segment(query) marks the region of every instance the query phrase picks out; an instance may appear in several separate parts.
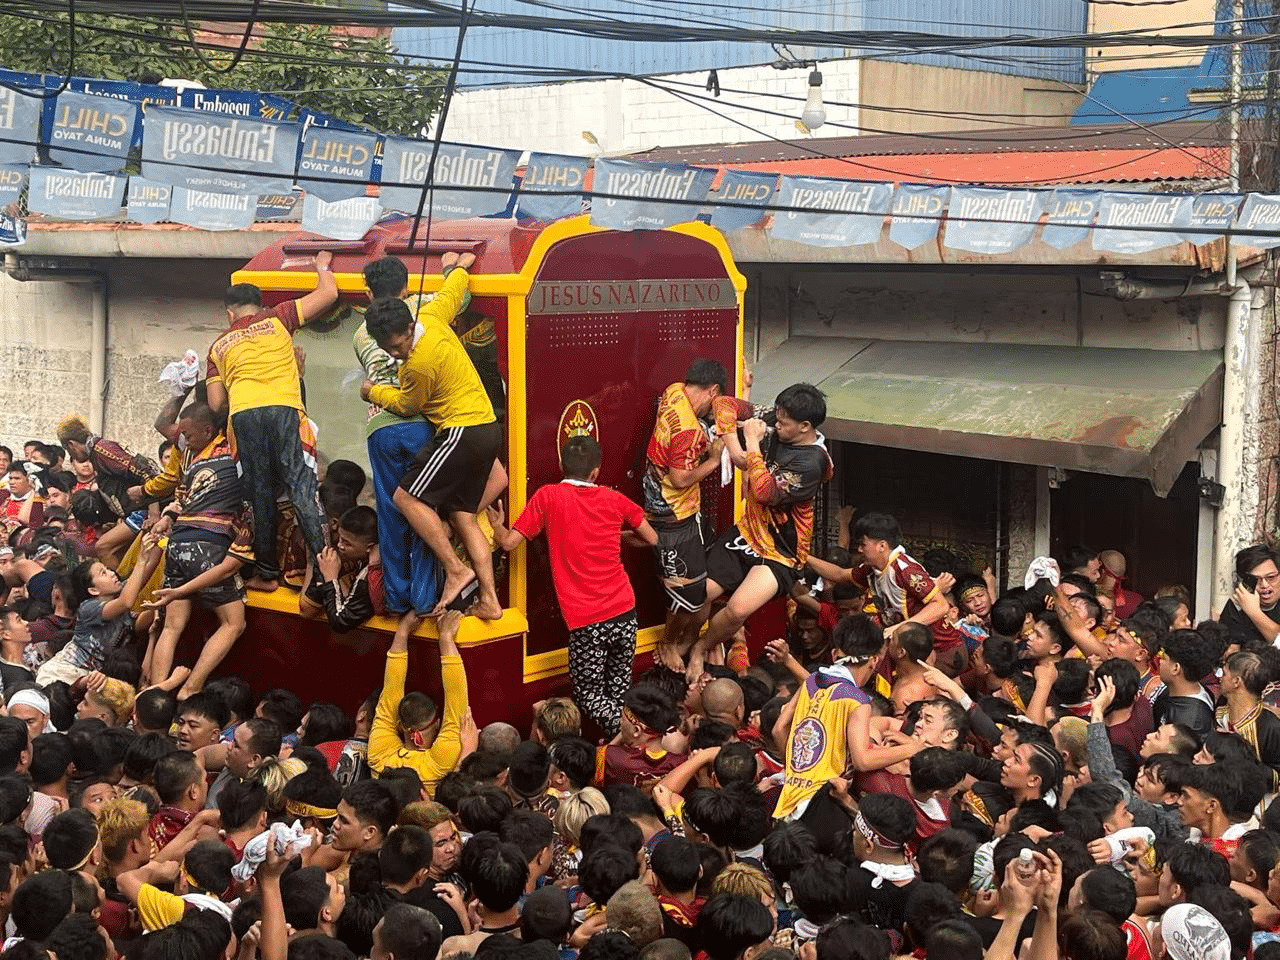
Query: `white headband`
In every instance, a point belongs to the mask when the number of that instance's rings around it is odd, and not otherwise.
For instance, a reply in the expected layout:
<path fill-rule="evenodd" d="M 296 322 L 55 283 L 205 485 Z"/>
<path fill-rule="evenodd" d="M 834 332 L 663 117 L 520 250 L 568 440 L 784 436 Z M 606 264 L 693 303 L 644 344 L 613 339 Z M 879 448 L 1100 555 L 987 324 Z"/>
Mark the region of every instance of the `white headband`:
<path fill-rule="evenodd" d="M 12 696 L 8 702 L 7 707 L 11 710 L 14 706 L 23 705 L 34 709 L 48 717 L 50 713 L 50 702 L 46 696 L 35 689 L 28 688 L 19 691 Z"/>
<path fill-rule="evenodd" d="M 41 733 L 52 733 L 57 731 L 50 717 L 51 712 L 49 698 L 37 689 L 30 688 L 19 691 L 11 697 L 7 705 L 9 709 L 17 705 L 23 705 L 33 708 L 45 716 L 45 723 Z"/>

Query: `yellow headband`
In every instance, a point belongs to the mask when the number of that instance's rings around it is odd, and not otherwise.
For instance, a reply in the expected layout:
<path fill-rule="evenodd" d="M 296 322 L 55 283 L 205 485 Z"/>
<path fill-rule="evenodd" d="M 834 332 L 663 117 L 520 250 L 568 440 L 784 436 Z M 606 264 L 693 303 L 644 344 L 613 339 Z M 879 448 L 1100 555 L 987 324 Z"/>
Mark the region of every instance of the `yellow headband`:
<path fill-rule="evenodd" d="M 969 806 L 972 813 L 988 827 L 994 827 L 994 821 L 987 810 L 984 801 L 973 790 L 969 790 L 964 795 L 964 799 Z"/>
<path fill-rule="evenodd" d="M 318 819 L 331 819 L 337 816 L 337 809 L 320 807 L 301 801 L 285 799 L 285 811 L 291 815 L 303 817 L 310 817 Z"/>

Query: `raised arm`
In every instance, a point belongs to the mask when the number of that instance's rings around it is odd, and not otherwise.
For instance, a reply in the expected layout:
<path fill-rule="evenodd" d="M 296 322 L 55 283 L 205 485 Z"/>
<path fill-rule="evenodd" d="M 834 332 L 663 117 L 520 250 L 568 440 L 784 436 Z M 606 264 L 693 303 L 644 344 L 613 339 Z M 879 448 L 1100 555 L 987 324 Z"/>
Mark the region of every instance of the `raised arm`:
<path fill-rule="evenodd" d="M 331 270 L 332 252 L 322 251 L 315 256 L 315 267 L 317 274 L 317 285 L 315 289 L 297 300 L 297 307 L 300 321 L 304 323 L 326 310 L 336 302 L 339 293 L 337 284 Z"/>
<path fill-rule="evenodd" d="M 144 537 L 141 553 L 133 570 L 124 585 L 120 594 L 103 605 L 102 614 L 104 620 L 111 620 L 129 611 L 137 600 L 143 588 L 159 563 L 161 553 L 158 543 L 158 537 L 147 533 Z"/>
<path fill-rule="evenodd" d="M 487 508 L 487 513 L 490 523 L 493 528 L 495 544 L 501 549 L 510 553 L 526 540 L 525 536 L 517 530 L 509 529 L 505 526 L 505 509 L 500 499 Z"/>

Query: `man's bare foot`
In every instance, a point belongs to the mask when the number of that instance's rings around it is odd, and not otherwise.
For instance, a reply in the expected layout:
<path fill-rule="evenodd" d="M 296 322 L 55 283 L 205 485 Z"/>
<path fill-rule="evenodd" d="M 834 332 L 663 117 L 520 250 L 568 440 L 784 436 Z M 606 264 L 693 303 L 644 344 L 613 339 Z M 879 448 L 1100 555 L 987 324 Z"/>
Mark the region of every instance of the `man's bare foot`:
<path fill-rule="evenodd" d="M 685 673 L 687 681 L 691 684 L 695 683 L 704 671 L 704 655 L 700 649 L 695 648 L 690 654 L 688 664 Z"/>
<path fill-rule="evenodd" d="M 256 576 L 245 580 L 246 588 L 263 592 L 273 592 L 278 589 L 279 585 L 278 580 L 266 580 Z"/>
<path fill-rule="evenodd" d="M 443 586 L 439 602 L 429 615 L 433 618 L 441 616 L 452 602 L 476 579 L 476 574 L 471 568 L 463 567 L 461 574 L 448 574 Z"/>
<path fill-rule="evenodd" d="M 676 644 L 659 643 L 655 651 L 655 659 L 665 668 L 677 673 L 683 673 L 685 669 L 685 663 Z"/>
<path fill-rule="evenodd" d="M 724 665 L 725 661 L 725 653 L 723 644 L 715 644 L 706 651 L 705 658 L 706 662 L 715 665 Z"/>
<path fill-rule="evenodd" d="M 491 621 L 499 620 L 503 615 L 503 608 L 494 595 L 485 596 L 482 592 L 480 597 L 468 611 L 468 615 Z"/>
<path fill-rule="evenodd" d="M 178 693 L 176 699 L 180 702 L 202 691 L 202 687 L 195 687 L 188 685 L 184 685 Z"/>

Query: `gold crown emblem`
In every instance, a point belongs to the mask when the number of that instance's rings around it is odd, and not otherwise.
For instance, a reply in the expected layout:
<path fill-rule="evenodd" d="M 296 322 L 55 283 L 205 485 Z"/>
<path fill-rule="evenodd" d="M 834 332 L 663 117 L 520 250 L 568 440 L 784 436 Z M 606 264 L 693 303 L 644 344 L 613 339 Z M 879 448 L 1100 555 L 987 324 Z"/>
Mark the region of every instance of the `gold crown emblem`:
<path fill-rule="evenodd" d="M 575 407 L 573 416 L 564 423 L 565 439 L 576 436 L 589 436 L 595 431 L 596 425 L 593 418 L 589 418 L 583 409 L 583 405 L 579 404 Z"/>

